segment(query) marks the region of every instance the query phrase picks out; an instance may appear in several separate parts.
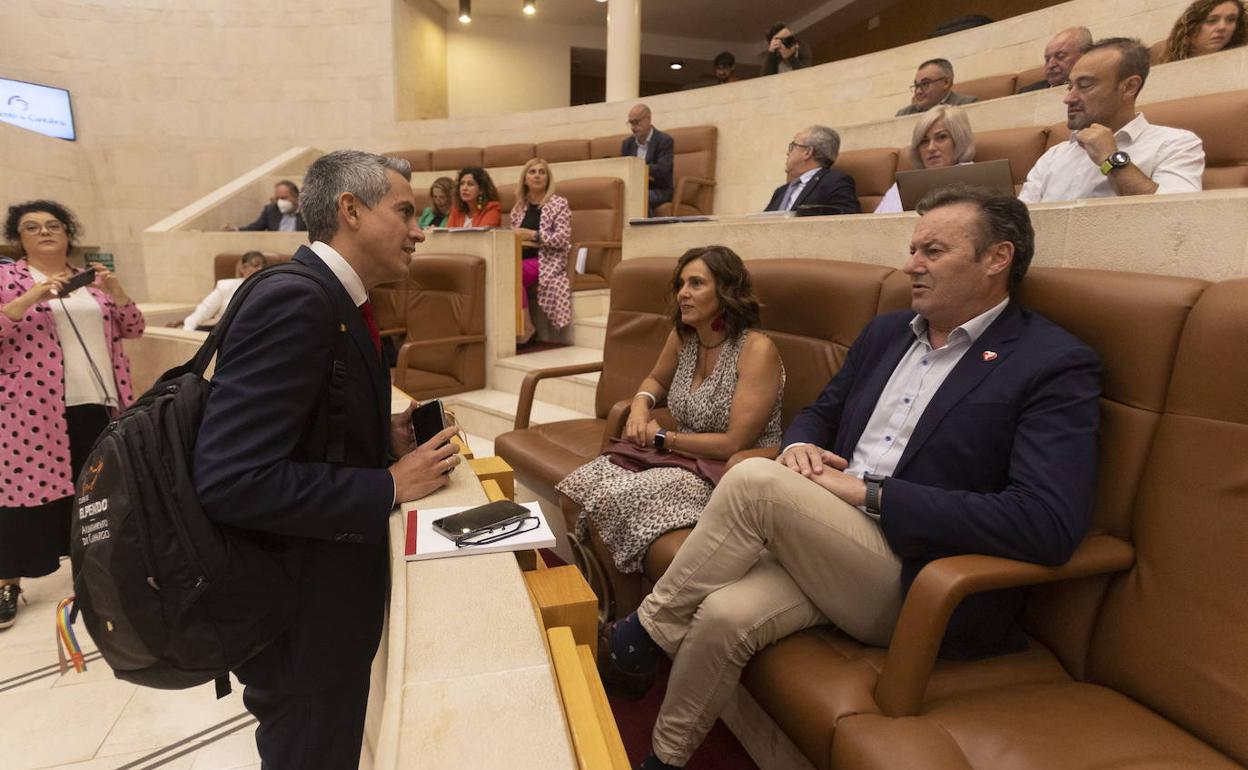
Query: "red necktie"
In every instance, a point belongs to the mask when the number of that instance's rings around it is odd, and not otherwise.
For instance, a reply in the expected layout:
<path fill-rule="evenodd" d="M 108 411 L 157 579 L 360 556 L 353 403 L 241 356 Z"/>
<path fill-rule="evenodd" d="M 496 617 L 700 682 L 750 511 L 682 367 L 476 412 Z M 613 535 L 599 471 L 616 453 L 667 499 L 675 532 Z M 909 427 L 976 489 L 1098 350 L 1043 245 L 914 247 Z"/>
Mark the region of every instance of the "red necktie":
<path fill-rule="evenodd" d="M 381 352 L 381 341 L 378 327 L 375 318 L 372 306 L 371 301 L 367 300 L 360 307 L 361 314 L 368 329 L 378 355 L 380 356 Z"/>

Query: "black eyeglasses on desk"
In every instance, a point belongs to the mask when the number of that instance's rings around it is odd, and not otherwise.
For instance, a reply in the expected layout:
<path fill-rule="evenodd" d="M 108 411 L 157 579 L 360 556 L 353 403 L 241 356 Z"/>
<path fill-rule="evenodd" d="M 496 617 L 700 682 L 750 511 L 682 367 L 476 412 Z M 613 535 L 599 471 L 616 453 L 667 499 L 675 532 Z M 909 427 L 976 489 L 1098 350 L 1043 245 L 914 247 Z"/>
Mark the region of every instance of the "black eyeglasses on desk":
<path fill-rule="evenodd" d="M 460 548 L 491 544 L 536 529 L 540 524 L 538 517 L 531 515 L 518 515 L 501 521 L 491 526 L 468 531 L 454 538 L 455 545 Z"/>

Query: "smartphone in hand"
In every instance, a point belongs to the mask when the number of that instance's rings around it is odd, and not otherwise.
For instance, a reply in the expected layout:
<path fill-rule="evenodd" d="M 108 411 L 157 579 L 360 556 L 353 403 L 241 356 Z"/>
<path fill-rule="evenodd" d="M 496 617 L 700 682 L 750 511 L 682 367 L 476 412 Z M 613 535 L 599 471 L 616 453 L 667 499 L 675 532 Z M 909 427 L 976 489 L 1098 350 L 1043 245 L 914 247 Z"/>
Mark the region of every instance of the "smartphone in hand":
<path fill-rule="evenodd" d="M 446 420 L 442 402 L 436 399 L 424 403 L 413 411 L 411 417 L 411 423 L 417 445 L 424 444 L 446 427 Z"/>
<path fill-rule="evenodd" d="M 58 296 L 65 296 L 78 289 L 93 283 L 95 279 L 96 273 L 93 268 L 88 268 L 74 275 L 65 281 L 63 288 L 59 291 Z"/>

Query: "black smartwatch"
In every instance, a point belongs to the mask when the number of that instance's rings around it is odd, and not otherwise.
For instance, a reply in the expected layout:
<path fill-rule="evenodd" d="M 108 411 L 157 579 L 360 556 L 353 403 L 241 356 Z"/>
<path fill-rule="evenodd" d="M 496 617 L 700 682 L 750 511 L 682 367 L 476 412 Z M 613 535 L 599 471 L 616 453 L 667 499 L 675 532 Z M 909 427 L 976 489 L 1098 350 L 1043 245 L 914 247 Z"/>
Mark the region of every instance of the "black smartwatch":
<path fill-rule="evenodd" d="M 666 447 L 667 429 L 659 428 L 654 437 L 654 445 L 657 451 L 661 453 L 666 453 Z"/>
<path fill-rule="evenodd" d="M 1105 176 L 1117 169 L 1124 168 L 1132 162 L 1129 157 L 1125 152 L 1117 151 L 1108 156 L 1108 157 L 1100 166 L 1101 171 Z"/>
<path fill-rule="evenodd" d="M 864 507 L 867 512 L 876 515 L 880 515 L 880 494 L 883 482 L 888 478 L 882 475 L 868 473 L 863 476 L 866 488 Z"/>

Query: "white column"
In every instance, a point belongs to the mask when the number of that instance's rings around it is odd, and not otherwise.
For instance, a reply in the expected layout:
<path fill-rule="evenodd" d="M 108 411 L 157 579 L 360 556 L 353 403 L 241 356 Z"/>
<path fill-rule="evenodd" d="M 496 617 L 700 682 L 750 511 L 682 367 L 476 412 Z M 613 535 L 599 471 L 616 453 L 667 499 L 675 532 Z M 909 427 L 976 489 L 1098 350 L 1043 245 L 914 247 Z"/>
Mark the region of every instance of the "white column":
<path fill-rule="evenodd" d="M 641 26 L 640 22 L 641 0 L 608 0 L 606 102 L 636 99 L 639 95 Z"/>

